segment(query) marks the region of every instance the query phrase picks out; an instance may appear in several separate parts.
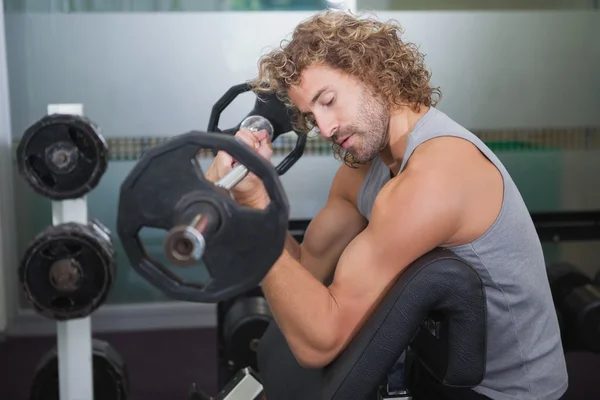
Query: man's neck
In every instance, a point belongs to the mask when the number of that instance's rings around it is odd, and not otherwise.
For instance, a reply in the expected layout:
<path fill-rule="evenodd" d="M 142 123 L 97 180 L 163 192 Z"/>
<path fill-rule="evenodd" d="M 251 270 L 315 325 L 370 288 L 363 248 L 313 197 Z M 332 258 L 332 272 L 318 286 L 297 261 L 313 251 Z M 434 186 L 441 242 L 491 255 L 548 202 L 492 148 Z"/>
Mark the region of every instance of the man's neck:
<path fill-rule="evenodd" d="M 394 110 L 391 115 L 388 131 L 388 145 L 380 152 L 379 157 L 387 166 L 394 175 L 398 173 L 401 166 L 406 149 L 408 138 L 410 133 L 419 120 L 429 111 L 430 107 L 421 106 L 418 112 L 415 111 L 408 107 L 403 107 L 402 109 Z"/>

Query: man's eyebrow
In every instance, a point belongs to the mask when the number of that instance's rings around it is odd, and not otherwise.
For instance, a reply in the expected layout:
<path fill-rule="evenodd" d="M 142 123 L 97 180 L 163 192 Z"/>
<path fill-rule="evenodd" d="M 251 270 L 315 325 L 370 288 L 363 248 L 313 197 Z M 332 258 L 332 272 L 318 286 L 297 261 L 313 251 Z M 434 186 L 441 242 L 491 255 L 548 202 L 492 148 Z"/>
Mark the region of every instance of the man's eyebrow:
<path fill-rule="evenodd" d="M 315 95 L 313 97 L 310 103 L 311 106 L 313 106 L 319 98 L 325 91 L 329 89 L 329 86 L 324 86 L 324 87 L 317 91 Z"/>

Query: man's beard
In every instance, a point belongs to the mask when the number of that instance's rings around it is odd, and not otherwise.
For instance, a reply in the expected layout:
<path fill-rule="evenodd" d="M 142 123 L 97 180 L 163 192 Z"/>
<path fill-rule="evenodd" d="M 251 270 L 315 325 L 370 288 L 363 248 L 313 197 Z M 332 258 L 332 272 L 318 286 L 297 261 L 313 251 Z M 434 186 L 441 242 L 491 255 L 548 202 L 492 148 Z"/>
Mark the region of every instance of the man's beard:
<path fill-rule="evenodd" d="M 383 102 L 373 96 L 366 97 L 364 94 L 360 100 L 358 121 L 354 124 L 340 129 L 331 138 L 334 156 L 339 159 L 350 165 L 357 164 L 365 164 L 373 160 L 387 144 L 388 136 L 388 127 L 390 116 L 388 111 Z M 357 143 L 346 150 L 338 144 L 338 140 L 351 137 Z"/>

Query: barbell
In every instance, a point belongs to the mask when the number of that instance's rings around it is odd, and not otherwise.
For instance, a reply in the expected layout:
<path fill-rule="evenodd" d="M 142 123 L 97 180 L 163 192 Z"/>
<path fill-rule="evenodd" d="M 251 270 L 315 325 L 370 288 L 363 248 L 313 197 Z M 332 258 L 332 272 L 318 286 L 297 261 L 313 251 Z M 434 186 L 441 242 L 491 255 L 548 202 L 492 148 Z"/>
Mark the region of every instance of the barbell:
<path fill-rule="evenodd" d="M 276 167 L 232 136 L 242 127 L 255 131 L 265 128 L 273 142 L 281 135 L 292 130 L 290 115 L 285 105 L 273 94 L 262 94 L 256 97 L 254 107 L 237 126 L 222 131 L 218 126 L 220 115 L 238 95 L 250 90 L 250 84 L 240 84 L 230 88 L 213 106 L 209 121 L 208 132 L 191 131 L 172 138 L 149 149 L 140 159 L 123 182 L 120 189 L 117 222 L 117 231 L 126 254 L 133 268 L 144 278 L 170 298 L 185 301 L 215 303 L 238 296 L 257 286 L 283 251 L 288 226 L 289 204 L 279 178 L 300 158 L 304 150 L 307 135 L 299 135 L 294 149 Z M 271 202 L 265 209 L 259 210 L 241 206 L 232 199 L 230 192 L 250 171 L 262 180 Z M 230 172 L 216 182 L 210 182 L 205 178 L 198 156 L 203 150 L 224 151 L 237 161 Z M 144 244 L 140 233 L 145 228 L 158 229 L 165 233 L 163 257 L 152 257 Z M 199 282 L 188 282 L 176 273 L 180 266 L 192 266 L 205 267 L 209 279 Z M 197 268 L 192 272 L 201 272 L 201 268 Z"/>
<path fill-rule="evenodd" d="M 184 301 L 214 303 L 237 296 L 257 286 L 283 251 L 288 224 L 289 204 L 277 172 L 273 165 L 254 151 L 231 136 L 217 133 L 191 131 L 170 139 L 149 149 L 141 158 L 123 182 L 120 188 L 117 222 L 117 231 L 126 254 L 133 268 L 144 278 L 170 298 Z M 208 282 L 186 282 L 164 263 L 150 256 L 138 234 L 144 228 L 156 228 L 168 232 L 165 241 L 167 259 L 185 265 L 203 264 L 209 275 Z M 228 192 L 245 175 L 239 171 L 253 172 L 262 182 L 271 201 L 265 209 L 254 209 L 238 205 Z M 217 183 L 206 180 L 196 156 L 201 149 L 226 152 L 238 162 L 241 167 L 233 169 Z"/>

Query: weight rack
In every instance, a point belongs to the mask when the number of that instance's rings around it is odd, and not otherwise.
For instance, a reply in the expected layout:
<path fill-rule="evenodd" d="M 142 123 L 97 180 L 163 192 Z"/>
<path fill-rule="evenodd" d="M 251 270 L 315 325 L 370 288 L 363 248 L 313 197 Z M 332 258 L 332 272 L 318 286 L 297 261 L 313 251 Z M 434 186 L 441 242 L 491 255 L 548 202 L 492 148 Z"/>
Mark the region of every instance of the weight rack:
<path fill-rule="evenodd" d="M 82 318 L 63 321 L 57 321 L 57 347 L 59 363 L 59 388 L 60 398 L 68 400 L 75 399 L 93 399 L 92 345 L 91 316 Z M 68 222 L 74 222 L 84 224 L 88 223 L 87 195 L 80 198 L 60 201 L 52 201 L 52 224 L 56 225 Z M 55 104 L 48 106 L 47 114 L 66 114 L 83 115 L 83 104 Z"/>

